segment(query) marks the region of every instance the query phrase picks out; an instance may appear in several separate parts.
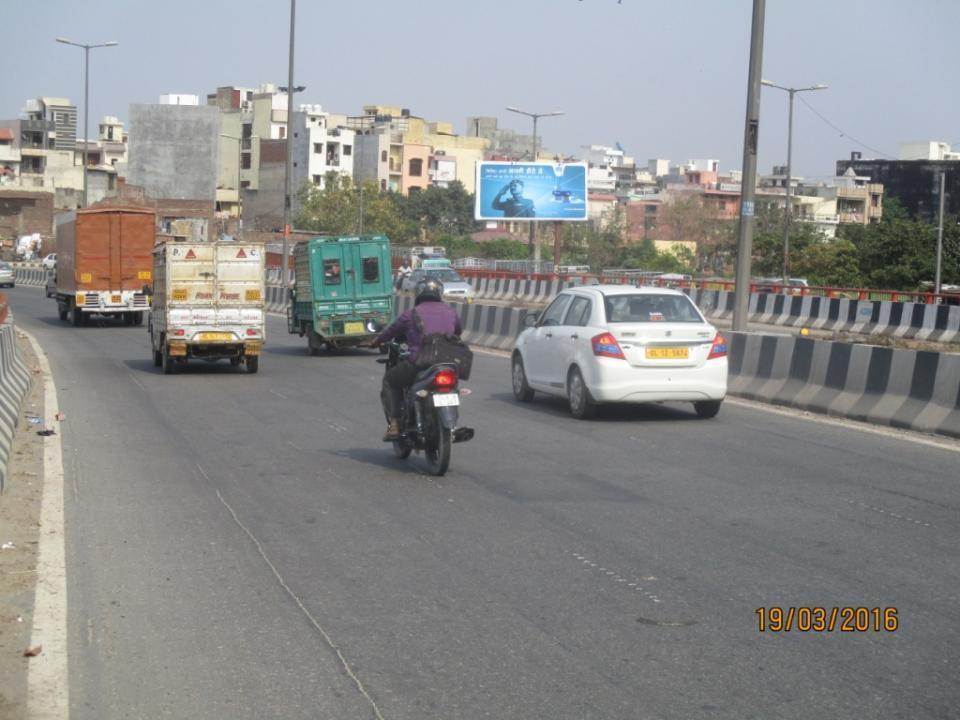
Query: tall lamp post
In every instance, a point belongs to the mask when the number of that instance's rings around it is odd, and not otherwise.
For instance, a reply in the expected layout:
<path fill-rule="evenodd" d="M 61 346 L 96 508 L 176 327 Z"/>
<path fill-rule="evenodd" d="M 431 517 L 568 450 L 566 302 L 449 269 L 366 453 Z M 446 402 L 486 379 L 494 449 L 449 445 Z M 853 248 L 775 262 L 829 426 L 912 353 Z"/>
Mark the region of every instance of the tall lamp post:
<path fill-rule="evenodd" d="M 794 96 L 799 92 L 822 90 L 829 88 L 824 84 L 817 84 L 808 87 L 796 88 L 785 87 L 766 80 L 761 80 L 762 85 L 779 89 L 789 93 L 788 138 L 786 176 L 786 197 L 783 236 L 783 257 L 782 272 L 785 289 L 789 287 L 789 234 L 792 215 L 792 135 Z"/>
<path fill-rule="evenodd" d="M 88 127 L 89 105 L 88 101 L 89 93 L 89 51 L 94 48 L 118 46 L 117 42 L 113 41 L 102 43 L 85 43 L 77 42 L 61 37 L 57 37 L 55 42 L 75 46 L 84 49 L 84 138 L 83 161 L 83 181 L 82 206 L 87 207 L 87 184 L 88 142 L 89 134 Z"/>
<path fill-rule="evenodd" d="M 280 89 L 287 93 L 286 151 L 283 214 L 283 243 L 282 250 L 283 286 L 286 290 L 289 286 L 288 255 L 290 228 L 290 213 L 291 207 L 290 186 L 292 171 L 292 134 L 293 93 L 306 89 L 302 86 L 294 87 L 294 55 L 295 33 L 295 10 L 296 0 L 290 0 L 290 19 L 288 65 L 288 82 L 286 87 Z M 284 292 L 284 307 L 289 300 L 288 293 Z"/>
<path fill-rule="evenodd" d="M 533 162 L 537 161 L 537 135 L 538 119 L 545 117 L 551 117 L 564 115 L 565 113 L 559 110 L 545 113 L 534 113 L 522 110 L 513 106 L 509 106 L 505 109 L 512 112 L 524 115 L 531 118 L 533 122 L 532 148 L 533 154 Z M 541 256 L 539 244 L 535 242 L 536 232 L 536 219 L 530 222 L 529 233 L 528 259 L 532 253 L 534 262 L 540 262 Z"/>
<path fill-rule="evenodd" d="M 242 162 L 243 140 L 248 139 L 252 141 L 254 138 L 259 139 L 259 135 L 252 135 L 248 138 L 244 138 L 240 136 L 220 133 L 220 137 L 238 141 L 238 166 L 236 182 L 237 200 L 237 235 L 239 239 L 242 230 L 241 201 L 241 176 Z"/>

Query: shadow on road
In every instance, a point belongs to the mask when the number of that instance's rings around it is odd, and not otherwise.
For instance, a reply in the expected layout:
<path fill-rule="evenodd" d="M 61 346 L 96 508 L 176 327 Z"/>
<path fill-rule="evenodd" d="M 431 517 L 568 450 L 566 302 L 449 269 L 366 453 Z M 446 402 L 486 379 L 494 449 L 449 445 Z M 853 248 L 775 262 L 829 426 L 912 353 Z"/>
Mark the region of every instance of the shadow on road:
<path fill-rule="evenodd" d="M 594 419 L 587 421 L 578 421 L 570 415 L 568 403 L 565 399 L 538 393 L 533 403 L 519 403 L 511 393 L 495 393 L 488 397 L 494 401 L 511 405 L 516 409 L 563 418 L 572 423 L 643 422 L 678 421 L 698 420 L 691 403 L 673 403 L 669 404 L 649 403 L 623 403 L 602 405 L 598 407 Z"/>
<path fill-rule="evenodd" d="M 394 457 L 391 445 L 387 443 L 380 443 L 380 447 L 365 447 L 334 450 L 324 450 L 323 452 L 334 457 L 345 458 L 384 469 L 408 475 L 415 475 L 430 477 L 422 465 L 423 461 L 422 457 L 412 453 L 405 461 Z M 371 443 L 379 442 L 379 437 L 371 438 Z"/>
<path fill-rule="evenodd" d="M 179 364 L 176 369 L 175 375 L 227 375 L 248 374 L 242 365 L 238 367 L 232 366 L 225 359 L 212 362 L 208 362 L 201 360 L 194 360 L 183 364 Z M 133 371 L 159 375 L 163 373 L 162 368 L 155 367 L 151 358 L 124 359 L 124 364 Z"/>

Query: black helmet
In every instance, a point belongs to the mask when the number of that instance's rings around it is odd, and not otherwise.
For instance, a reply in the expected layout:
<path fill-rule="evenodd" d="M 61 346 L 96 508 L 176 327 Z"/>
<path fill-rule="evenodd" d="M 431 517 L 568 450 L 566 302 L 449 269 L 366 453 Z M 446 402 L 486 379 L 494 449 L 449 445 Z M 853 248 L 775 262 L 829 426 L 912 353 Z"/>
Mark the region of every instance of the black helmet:
<path fill-rule="evenodd" d="M 431 277 L 427 277 L 417 283 L 416 287 L 416 291 L 415 305 L 419 305 L 422 301 L 442 301 L 443 291 L 443 285 L 438 279 Z"/>

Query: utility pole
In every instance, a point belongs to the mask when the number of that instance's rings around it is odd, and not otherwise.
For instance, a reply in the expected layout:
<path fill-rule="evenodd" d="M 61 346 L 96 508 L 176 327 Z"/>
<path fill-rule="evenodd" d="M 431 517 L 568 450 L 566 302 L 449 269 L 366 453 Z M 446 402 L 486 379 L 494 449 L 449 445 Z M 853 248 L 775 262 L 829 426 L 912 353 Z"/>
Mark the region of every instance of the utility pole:
<path fill-rule="evenodd" d="M 82 179 L 83 184 L 82 195 L 82 207 L 87 207 L 87 182 L 88 148 L 89 131 L 88 127 L 89 105 L 89 53 L 91 49 L 102 47 L 112 47 L 119 44 L 113 41 L 93 44 L 76 42 L 62 37 L 57 37 L 55 42 L 81 47 L 84 51 L 84 126 Z"/>
<path fill-rule="evenodd" d="M 944 167 L 940 173 L 938 237 L 937 240 L 936 261 L 934 291 L 938 294 L 942 291 L 941 279 L 942 257 L 943 236 L 945 205 L 945 187 L 946 171 Z"/>
<path fill-rule="evenodd" d="M 753 0 L 752 26 L 743 152 L 741 187 L 741 206 L 738 233 L 738 247 L 736 265 L 736 277 L 733 330 L 746 331 L 749 305 L 751 271 L 757 152 L 760 108 L 760 86 L 762 67 L 765 0 Z"/>
<path fill-rule="evenodd" d="M 785 87 L 766 80 L 761 80 L 762 85 L 784 90 L 789 96 L 788 135 L 786 176 L 786 190 L 785 213 L 783 233 L 783 255 L 782 270 L 783 282 L 785 291 L 789 286 L 789 235 L 792 218 L 792 139 L 794 98 L 797 92 L 824 90 L 829 86 L 822 84 L 817 84 L 809 87 L 799 88 Z"/>
<path fill-rule="evenodd" d="M 283 224 L 282 267 L 282 285 L 286 291 L 289 287 L 289 271 L 288 267 L 290 227 L 290 216 L 291 204 L 290 189 L 292 170 L 293 120 L 294 70 L 295 12 L 295 6 L 296 0 L 290 0 L 290 24 L 287 96 L 286 145 L 286 154 L 284 188 Z M 284 309 L 289 302 L 289 293 L 284 291 Z"/>

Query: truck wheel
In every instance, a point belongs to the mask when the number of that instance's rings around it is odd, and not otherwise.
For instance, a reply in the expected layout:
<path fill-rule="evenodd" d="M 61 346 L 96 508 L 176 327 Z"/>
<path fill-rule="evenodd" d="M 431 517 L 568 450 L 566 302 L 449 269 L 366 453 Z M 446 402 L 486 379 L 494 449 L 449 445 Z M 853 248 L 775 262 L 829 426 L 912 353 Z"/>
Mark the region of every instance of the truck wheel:
<path fill-rule="evenodd" d="M 68 318 L 69 312 L 66 306 L 62 303 L 58 303 L 58 313 L 60 321 L 66 321 Z"/>
<path fill-rule="evenodd" d="M 137 311 L 132 313 L 131 314 L 131 323 L 134 325 L 142 325 L 144 317 L 144 311 Z"/>
<path fill-rule="evenodd" d="M 230 360 L 230 365 L 234 367 L 235 367 L 239 366 L 241 362 L 241 358 L 239 356 L 235 357 L 232 357 L 228 360 Z"/>
<path fill-rule="evenodd" d="M 80 327 L 83 323 L 83 314 L 81 309 L 75 306 L 72 311 L 72 324 L 76 327 Z"/>
<path fill-rule="evenodd" d="M 128 312 L 121 313 L 122 321 L 124 326 L 128 326 L 132 324 L 132 313 Z"/>
<path fill-rule="evenodd" d="M 323 338 L 311 329 L 308 332 L 308 351 L 311 356 L 316 356 L 321 354 L 323 343 Z"/>
<path fill-rule="evenodd" d="M 164 348 L 161 354 L 161 363 L 164 374 L 171 375 L 175 373 L 176 369 L 176 361 L 171 357 L 167 348 Z"/>
<path fill-rule="evenodd" d="M 153 350 L 153 361 L 154 367 L 162 367 L 163 359 L 163 353 L 157 350 Z"/>
<path fill-rule="evenodd" d="M 254 374 L 258 372 L 259 366 L 259 356 L 248 356 L 245 361 L 248 373 Z"/>

